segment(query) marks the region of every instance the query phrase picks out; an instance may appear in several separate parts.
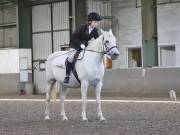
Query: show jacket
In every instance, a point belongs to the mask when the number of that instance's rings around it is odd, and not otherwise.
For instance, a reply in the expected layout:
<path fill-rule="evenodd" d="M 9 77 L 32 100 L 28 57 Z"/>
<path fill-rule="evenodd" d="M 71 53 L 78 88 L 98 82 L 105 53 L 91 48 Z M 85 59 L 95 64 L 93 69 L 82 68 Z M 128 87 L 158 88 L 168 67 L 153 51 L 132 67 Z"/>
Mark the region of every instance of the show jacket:
<path fill-rule="evenodd" d="M 95 38 L 95 39 L 99 37 L 98 31 L 97 28 L 94 28 L 89 35 L 89 25 L 83 25 L 81 26 L 75 30 L 72 34 L 71 38 L 70 47 L 71 47 L 77 50 L 81 49 L 80 45 L 83 44 L 86 46 L 88 45 L 88 41 L 93 38 Z"/>

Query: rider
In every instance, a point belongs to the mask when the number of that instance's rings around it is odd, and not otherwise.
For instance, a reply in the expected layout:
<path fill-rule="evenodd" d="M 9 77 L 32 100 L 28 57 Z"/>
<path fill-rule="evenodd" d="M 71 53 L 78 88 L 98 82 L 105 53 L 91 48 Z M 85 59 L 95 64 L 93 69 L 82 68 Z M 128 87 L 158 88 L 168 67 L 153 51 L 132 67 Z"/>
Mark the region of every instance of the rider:
<path fill-rule="evenodd" d="M 75 51 L 72 51 L 69 55 L 67 62 L 66 69 L 66 75 L 64 79 L 64 83 L 69 83 L 69 78 L 73 63 L 73 62 L 78 56 L 82 49 L 83 49 L 88 46 L 88 41 L 92 39 L 93 38 L 98 38 L 98 31 L 96 27 L 99 21 L 102 19 L 99 14 L 95 12 L 88 13 L 87 24 L 81 26 L 72 33 L 70 45 L 71 48 L 75 49 Z"/>

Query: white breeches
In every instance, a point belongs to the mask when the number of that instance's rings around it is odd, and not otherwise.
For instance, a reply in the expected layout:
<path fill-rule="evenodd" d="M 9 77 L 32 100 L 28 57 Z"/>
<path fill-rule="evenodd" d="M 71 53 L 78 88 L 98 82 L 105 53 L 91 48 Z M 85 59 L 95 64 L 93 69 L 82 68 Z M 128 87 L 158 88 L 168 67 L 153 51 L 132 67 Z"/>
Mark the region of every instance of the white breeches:
<path fill-rule="evenodd" d="M 73 61 L 75 53 L 76 55 L 77 50 L 76 50 L 72 48 L 71 48 L 68 56 L 68 60 L 71 64 Z"/>

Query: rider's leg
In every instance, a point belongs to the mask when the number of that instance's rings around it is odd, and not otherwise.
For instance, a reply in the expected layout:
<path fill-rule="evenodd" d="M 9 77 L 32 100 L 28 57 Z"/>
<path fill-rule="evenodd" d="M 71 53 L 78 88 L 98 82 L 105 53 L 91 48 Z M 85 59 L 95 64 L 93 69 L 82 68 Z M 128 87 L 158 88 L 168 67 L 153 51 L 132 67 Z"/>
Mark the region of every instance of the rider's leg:
<path fill-rule="evenodd" d="M 73 60 L 74 65 L 75 64 L 82 49 L 78 49 L 80 50 L 77 50 L 75 54 Z"/>
<path fill-rule="evenodd" d="M 69 83 L 69 78 L 71 71 L 73 61 L 75 53 L 76 53 L 76 50 L 75 50 L 71 48 L 70 51 L 67 62 L 66 69 L 66 75 L 64 79 L 64 83 Z"/>
<path fill-rule="evenodd" d="M 73 64 L 74 63 L 75 63 L 81 51 L 81 49 L 77 50 L 73 51 L 74 52 L 69 55 L 66 67 L 66 76 L 64 80 L 64 83 L 69 83 L 70 76 L 69 78 Z"/>
<path fill-rule="evenodd" d="M 69 78 L 71 71 L 72 65 L 73 64 L 68 61 L 67 62 L 66 69 L 66 75 L 64 79 L 64 83 L 69 83 Z"/>

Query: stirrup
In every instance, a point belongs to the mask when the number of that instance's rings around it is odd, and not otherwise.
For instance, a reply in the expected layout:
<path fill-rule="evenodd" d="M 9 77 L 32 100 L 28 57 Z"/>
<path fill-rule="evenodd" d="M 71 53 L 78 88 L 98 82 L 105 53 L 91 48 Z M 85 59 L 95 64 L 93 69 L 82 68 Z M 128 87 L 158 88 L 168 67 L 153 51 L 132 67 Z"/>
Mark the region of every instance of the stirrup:
<path fill-rule="evenodd" d="M 64 83 L 69 83 L 69 76 L 66 76 L 64 79 Z"/>

